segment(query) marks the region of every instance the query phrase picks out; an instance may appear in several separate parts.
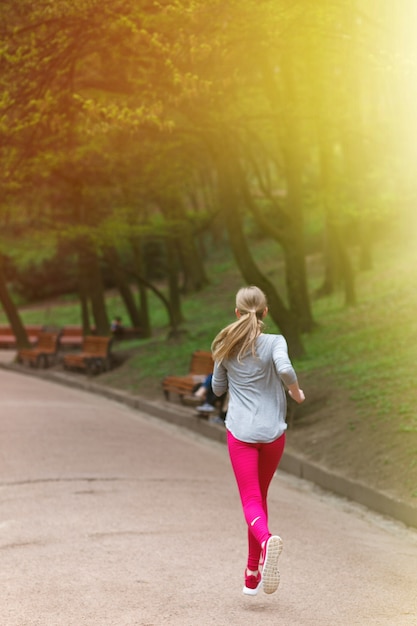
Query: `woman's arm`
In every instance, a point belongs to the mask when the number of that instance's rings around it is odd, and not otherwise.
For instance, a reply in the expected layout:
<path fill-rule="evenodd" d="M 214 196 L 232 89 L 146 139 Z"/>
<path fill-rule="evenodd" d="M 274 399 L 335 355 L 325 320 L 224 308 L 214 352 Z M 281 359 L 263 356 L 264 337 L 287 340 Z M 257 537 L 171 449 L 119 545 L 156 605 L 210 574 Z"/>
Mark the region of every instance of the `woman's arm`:
<path fill-rule="evenodd" d="M 288 386 L 288 390 L 289 394 L 297 403 L 302 403 L 305 399 L 304 391 L 299 388 L 298 382 L 297 382 Z"/>
<path fill-rule="evenodd" d="M 287 344 L 283 336 L 277 336 L 274 348 L 273 356 L 276 369 L 282 381 L 287 388 L 290 396 L 298 403 L 302 403 L 305 399 L 304 392 L 299 387 L 296 373 L 289 358 L 288 353 Z"/>
<path fill-rule="evenodd" d="M 228 383 L 227 372 L 225 368 L 222 364 L 215 363 L 212 380 L 212 388 L 215 395 L 219 397 L 223 395 L 227 391 L 228 387 Z"/>

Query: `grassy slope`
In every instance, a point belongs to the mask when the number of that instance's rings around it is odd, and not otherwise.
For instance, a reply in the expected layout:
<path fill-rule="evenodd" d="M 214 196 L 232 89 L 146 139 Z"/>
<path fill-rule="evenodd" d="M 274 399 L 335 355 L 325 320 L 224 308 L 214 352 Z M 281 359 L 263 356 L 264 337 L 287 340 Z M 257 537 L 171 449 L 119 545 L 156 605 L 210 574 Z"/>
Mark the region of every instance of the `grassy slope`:
<path fill-rule="evenodd" d="M 344 308 L 342 293 L 314 302 L 314 315 L 319 327 L 313 334 L 304 338 L 308 357 L 294 363 L 307 393 L 323 399 L 323 415 L 309 424 L 307 417 L 304 429 L 294 430 L 293 443 L 314 458 L 334 465 L 361 478 L 373 473 L 375 484 L 393 491 L 406 498 L 417 498 L 417 387 L 412 374 L 415 369 L 417 346 L 417 275 L 417 251 L 413 245 L 401 246 L 383 243 L 375 250 L 375 269 L 357 276 L 358 306 L 350 309 Z M 160 382 L 165 374 L 186 372 L 191 352 L 196 348 L 209 349 L 211 341 L 218 329 L 231 321 L 233 317 L 235 291 L 243 282 L 229 259 L 219 257 L 210 261 L 211 285 L 202 292 L 183 298 L 186 334 L 181 341 L 167 340 L 167 319 L 157 300 L 152 300 L 154 336 L 151 340 L 126 342 L 122 343 L 122 352 L 127 358 L 122 365 L 100 379 L 108 384 L 150 397 L 161 397 Z M 22 309 L 22 317 L 26 323 L 45 323 L 58 325 L 78 322 L 78 304 L 52 304 Z M 282 282 L 282 273 L 277 248 L 258 242 L 253 248 L 258 263 L 277 286 Z M 320 258 L 313 256 L 308 260 L 312 287 L 320 280 Z M 117 297 L 109 297 L 109 314 L 123 314 L 123 307 Z M 346 401 L 342 408 L 335 398 L 335 388 Z M 266 332 L 278 332 L 270 320 Z M 316 434 L 322 429 L 322 438 Z"/>

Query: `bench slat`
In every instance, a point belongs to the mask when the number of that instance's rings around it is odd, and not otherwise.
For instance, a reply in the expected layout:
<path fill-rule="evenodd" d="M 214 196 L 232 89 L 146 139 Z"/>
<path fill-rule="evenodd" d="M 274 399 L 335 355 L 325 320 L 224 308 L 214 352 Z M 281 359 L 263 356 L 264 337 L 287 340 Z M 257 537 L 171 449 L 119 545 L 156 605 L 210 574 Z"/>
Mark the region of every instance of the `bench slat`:
<path fill-rule="evenodd" d="M 63 360 L 64 367 L 71 369 L 83 369 L 92 372 L 102 371 L 108 368 L 110 364 L 110 351 L 112 343 L 112 337 L 91 336 L 84 337 L 81 352 L 73 354 L 66 355 Z"/>
<path fill-rule="evenodd" d="M 204 382 L 206 376 L 213 372 L 214 364 L 212 357 L 211 352 L 207 351 L 197 350 L 192 355 L 188 374 L 184 376 L 176 376 L 170 375 L 165 377 L 162 382 L 162 386 L 165 397 L 169 400 L 171 392 L 178 395 L 181 401 L 185 395 L 190 394 L 198 383 Z"/>
<path fill-rule="evenodd" d="M 17 358 L 18 362 L 27 363 L 39 367 L 41 363 L 46 367 L 47 367 L 52 359 L 56 357 L 58 349 L 58 341 L 59 333 L 40 332 L 35 347 L 31 348 L 22 349 L 18 351 Z"/>
<path fill-rule="evenodd" d="M 10 325 L 0 325 L 0 348 L 16 348 L 16 338 L 12 329 Z M 33 345 L 37 342 L 40 333 L 43 332 L 43 325 L 25 325 L 26 332 L 30 344 Z"/>

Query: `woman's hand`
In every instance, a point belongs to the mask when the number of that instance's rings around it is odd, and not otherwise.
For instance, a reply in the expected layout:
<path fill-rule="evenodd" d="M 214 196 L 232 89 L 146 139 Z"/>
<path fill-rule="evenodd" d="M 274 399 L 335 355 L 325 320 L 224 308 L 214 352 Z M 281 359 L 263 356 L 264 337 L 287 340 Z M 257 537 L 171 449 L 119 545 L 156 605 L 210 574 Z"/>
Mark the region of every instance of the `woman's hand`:
<path fill-rule="evenodd" d="M 293 400 L 300 404 L 301 403 L 305 400 L 305 396 L 303 391 L 299 388 L 294 386 L 294 388 L 289 388 L 288 391 L 289 394 Z"/>

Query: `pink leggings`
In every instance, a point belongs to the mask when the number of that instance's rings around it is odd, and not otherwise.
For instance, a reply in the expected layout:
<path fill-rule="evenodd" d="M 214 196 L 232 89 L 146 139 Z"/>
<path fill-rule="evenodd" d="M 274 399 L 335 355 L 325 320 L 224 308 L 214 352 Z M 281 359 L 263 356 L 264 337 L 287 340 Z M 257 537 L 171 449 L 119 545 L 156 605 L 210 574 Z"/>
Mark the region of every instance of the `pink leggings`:
<path fill-rule="evenodd" d="M 227 439 L 229 454 L 239 491 L 245 518 L 248 528 L 248 555 L 247 568 L 256 571 L 258 567 L 261 550 L 261 544 L 268 539 L 271 534 L 268 527 L 267 495 L 269 486 L 283 453 L 285 444 L 285 433 L 273 442 L 269 443 L 245 443 L 236 438 L 227 430 Z"/>

